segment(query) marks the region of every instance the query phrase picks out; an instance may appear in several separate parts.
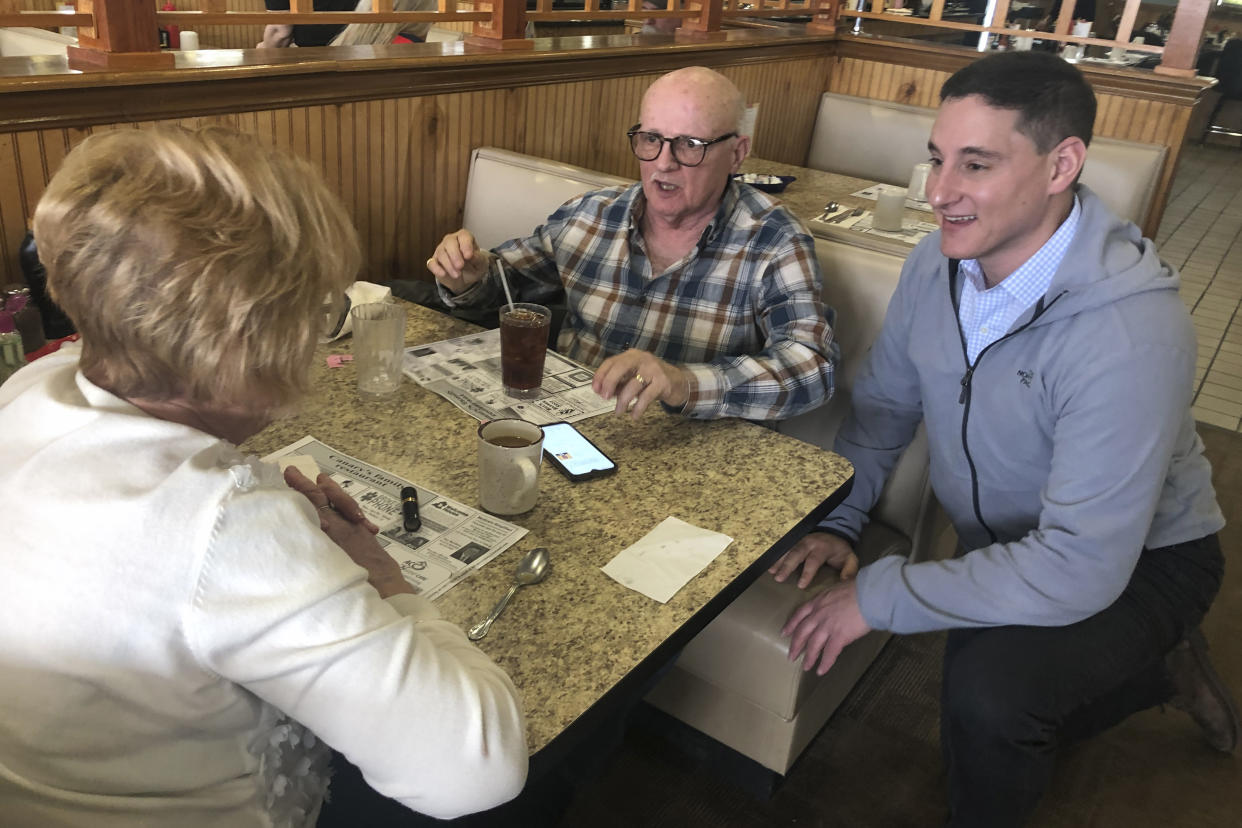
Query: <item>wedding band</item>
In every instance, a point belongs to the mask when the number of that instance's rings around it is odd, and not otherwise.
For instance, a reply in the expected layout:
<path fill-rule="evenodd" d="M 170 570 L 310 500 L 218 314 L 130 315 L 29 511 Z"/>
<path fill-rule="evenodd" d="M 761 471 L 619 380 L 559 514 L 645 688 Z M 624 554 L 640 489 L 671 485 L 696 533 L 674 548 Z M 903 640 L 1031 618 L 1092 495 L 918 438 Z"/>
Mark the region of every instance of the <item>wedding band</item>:
<path fill-rule="evenodd" d="M 321 510 L 333 510 L 333 506 L 329 503 L 319 506 L 318 509 Z"/>
<path fill-rule="evenodd" d="M 641 374 L 636 372 L 634 375 L 634 379 L 640 383 L 644 387 L 649 384 L 649 380 L 646 380 Z"/>

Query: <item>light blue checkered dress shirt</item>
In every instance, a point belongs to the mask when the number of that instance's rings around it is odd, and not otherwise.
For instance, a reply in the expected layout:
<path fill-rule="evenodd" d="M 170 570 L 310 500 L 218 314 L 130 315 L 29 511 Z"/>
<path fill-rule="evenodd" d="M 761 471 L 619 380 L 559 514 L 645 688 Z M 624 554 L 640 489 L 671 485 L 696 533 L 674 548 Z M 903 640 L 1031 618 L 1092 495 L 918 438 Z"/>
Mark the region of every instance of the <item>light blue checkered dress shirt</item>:
<path fill-rule="evenodd" d="M 1016 320 L 1046 293 L 1074 235 L 1081 213 L 1079 200 L 1076 195 L 1071 213 L 1044 245 L 1028 260 L 1000 283 L 991 288 L 986 287 L 982 270 L 976 259 L 962 260 L 958 266 L 963 278 L 959 308 L 959 323 L 965 339 L 968 359 L 972 366 L 982 350 L 1005 335 Z"/>

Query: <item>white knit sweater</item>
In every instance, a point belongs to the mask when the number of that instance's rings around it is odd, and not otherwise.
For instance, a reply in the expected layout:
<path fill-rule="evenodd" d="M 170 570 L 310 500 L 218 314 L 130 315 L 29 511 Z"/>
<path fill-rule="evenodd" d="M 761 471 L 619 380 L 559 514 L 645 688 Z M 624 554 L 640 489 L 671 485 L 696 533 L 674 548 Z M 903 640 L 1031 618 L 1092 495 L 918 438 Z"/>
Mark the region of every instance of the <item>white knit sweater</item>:
<path fill-rule="evenodd" d="M 316 735 L 357 764 L 373 787 L 419 811 L 444 818 L 494 806 L 518 793 L 528 761 L 517 691 L 506 675 L 425 600 L 408 594 L 381 601 L 360 569 L 320 531 L 310 503 L 285 487 L 276 467 L 241 457 L 233 446 L 194 429 L 150 417 L 83 378 L 74 349 L 35 361 L 0 387 L 0 821 L 6 825 L 127 826 L 260 826 L 313 824 L 323 797 L 325 750 Z"/>

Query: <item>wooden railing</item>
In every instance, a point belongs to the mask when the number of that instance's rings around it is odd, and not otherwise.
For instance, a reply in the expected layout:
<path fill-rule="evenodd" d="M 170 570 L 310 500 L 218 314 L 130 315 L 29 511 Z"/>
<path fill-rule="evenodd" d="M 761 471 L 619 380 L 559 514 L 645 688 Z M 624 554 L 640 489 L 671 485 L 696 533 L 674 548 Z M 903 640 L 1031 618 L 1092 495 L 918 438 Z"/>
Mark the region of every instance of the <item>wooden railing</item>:
<path fill-rule="evenodd" d="M 640 0 L 628 0 L 623 8 L 602 8 L 600 0 L 584 0 L 584 9 L 553 9 L 551 0 L 539 0 L 535 11 L 527 12 L 525 0 L 477 0 L 475 9 L 459 9 L 456 0 L 439 0 L 436 11 L 394 11 L 393 0 L 373 0 L 370 12 L 313 12 L 311 0 L 291 0 L 288 12 L 228 11 L 223 0 L 206 0 L 201 11 L 158 11 L 152 0 L 78 0 L 77 13 L 23 12 L 12 7 L 17 0 L 0 0 L 0 26 L 78 27 L 79 46 L 69 49 L 71 66 L 117 69 L 171 67 L 174 58 L 158 51 L 158 25 L 174 24 L 184 28 L 214 25 L 348 23 L 472 23 L 471 43 L 499 49 L 531 48 L 525 36 L 527 21 L 614 20 L 639 17 L 683 19 L 677 36 L 691 39 L 717 36 L 725 19 L 801 15 L 812 16 L 811 30 L 827 34 L 835 30 L 839 0 L 760 0 L 750 3 L 739 0 L 670 0 L 669 9 L 644 10 Z"/>
<path fill-rule="evenodd" d="M 1126 0 L 1115 37 L 1110 39 L 1072 34 L 1076 2 L 1063 2 L 1052 32 L 1015 29 L 1004 25 L 1009 13 L 1010 0 L 994 0 L 982 24 L 975 24 L 944 20 L 945 0 L 933 0 L 927 18 L 907 14 L 894 14 L 886 10 L 886 0 L 846 0 L 853 8 L 842 8 L 839 13 L 841 19 L 898 21 L 902 24 L 1010 37 L 1028 37 L 1084 46 L 1120 47 L 1128 51 L 1144 52 L 1161 55 L 1161 62 L 1154 70 L 1159 73 L 1182 76 L 1193 76 L 1200 43 L 1213 0 L 1180 0 L 1168 38 L 1165 46 L 1131 43 L 1135 23 L 1142 0 Z"/>
<path fill-rule="evenodd" d="M 1075 45 L 1113 47 L 1161 55 L 1157 72 L 1191 77 L 1212 0 L 1180 0 L 1166 46 L 1130 43 L 1141 0 L 1127 0 L 1114 40 L 1073 34 L 1075 2 L 1063 3 L 1052 32 L 1021 31 L 1004 26 L 1011 0 L 995 0 L 981 25 L 942 19 L 946 0 L 933 0 L 928 17 L 889 13 L 883 0 L 670 0 L 665 10 L 642 9 L 640 0 L 628 0 L 622 9 L 607 0 L 585 0 L 583 9 L 554 9 L 552 0 L 538 0 L 535 10 L 527 11 L 525 0 L 478 0 L 473 8 L 460 8 L 456 0 L 439 0 L 436 11 L 395 12 L 392 0 L 373 0 L 370 12 L 312 12 L 312 0 L 290 0 L 289 12 L 228 11 L 223 0 L 205 0 L 202 11 L 157 11 L 152 0 L 79 0 L 77 13 L 17 12 L 11 8 L 15 0 L 0 0 L 0 26 L 78 26 L 79 46 L 69 48 L 71 66 L 117 69 L 171 67 L 174 57 L 158 50 L 157 26 L 170 24 L 197 28 L 205 25 L 347 23 L 406 23 L 473 24 L 469 43 L 496 49 L 525 49 L 533 44 L 525 37 L 527 21 L 605 21 L 632 18 L 679 18 L 678 38 L 718 38 L 725 20 L 801 15 L 812 18 L 807 27 L 810 32 L 833 33 L 842 21 L 883 20 L 942 29 L 1012 37 L 1036 37 Z"/>

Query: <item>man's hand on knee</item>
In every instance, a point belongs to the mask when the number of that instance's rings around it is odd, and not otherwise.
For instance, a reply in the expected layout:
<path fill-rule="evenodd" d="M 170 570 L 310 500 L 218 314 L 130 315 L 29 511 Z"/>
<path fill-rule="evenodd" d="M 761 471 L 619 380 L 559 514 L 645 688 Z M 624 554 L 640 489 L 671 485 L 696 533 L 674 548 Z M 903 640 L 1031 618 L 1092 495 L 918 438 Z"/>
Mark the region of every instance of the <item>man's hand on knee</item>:
<path fill-rule="evenodd" d="M 803 659 L 802 668 L 805 672 L 815 668 L 818 675 L 824 675 L 835 662 L 844 647 L 866 634 L 871 629 L 863 618 L 857 600 L 856 581 L 850 580 L 826 590 L 796 609 L 782 629 L 782 636 L 790 638 L 789 660 Z"/>
<path fill-rule="evenodd" d="M 778 582 L 783 582 L 801 565 L 802 571 L 798 579 L 798 588 L 807 588 L 821 567 L 827 565 L 838 570 L 842 581 L 853 579 L 859 568 L 859 561 L 849 544 L 839 536 L 824 532 L 813 532 L 804 537 L 768 570 Z"/>

